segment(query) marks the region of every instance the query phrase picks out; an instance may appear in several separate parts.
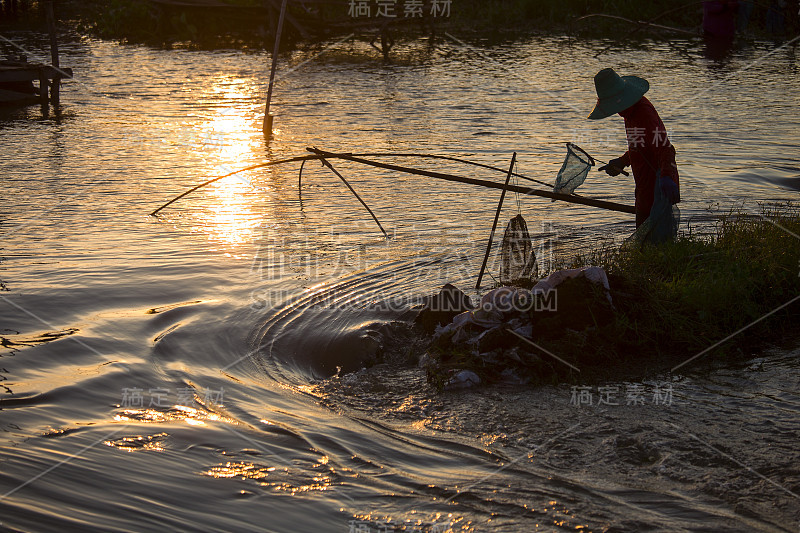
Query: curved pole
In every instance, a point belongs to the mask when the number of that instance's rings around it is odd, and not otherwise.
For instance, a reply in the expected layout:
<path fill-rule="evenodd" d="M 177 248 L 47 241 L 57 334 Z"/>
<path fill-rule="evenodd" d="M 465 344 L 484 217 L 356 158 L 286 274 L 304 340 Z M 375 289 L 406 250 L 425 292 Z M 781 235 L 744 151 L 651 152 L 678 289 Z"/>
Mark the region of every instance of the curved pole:
<path fill-rule="evenodd" d="M 298 180 L 298 195 L 300 200 L 302 201 L 302 177 L 305 164 L 307 160 L 303 160 L 300 167 L 299 171 Z"/>
<path fill-rule="evenodd" d="M 319 156 L 299 156 L 292 158 L 268 162 L 250 166 L 229 173 L 206 181 L 188 190 L 164 204 L 150 213 L 149 216 L 154 216 L 163 209 L 176 201 L 205 186 L 225 178 L 236 174 L 242 172 L 259 168 L 275 165 L 312 159 L 319 159 Z"/>
<path fill-rule="evenodd" d="M 154 216 L 160 211 L 171 204 L 180 199 L 205 186 L 235 174 L 246 171 L 276 165 L 295 162 L 305 162 L 311 160 L 318 160 L 322 157 L 318 155 L 308 155 L 304 156 L 298 156 L 286 159 L 267 162 L 246 167 L 206 181 L 188 190 L 169 201 L 153 211 L 149 215 Z M 499 172 L 506 173 L 506 170 L 488 165 L 454 157 L 430 154 L 410 153 L 348 153 L 343 155 L 363 157 L 414 157 L 441 160 L 446 160 L 466 164 Z M 514 173 L 513 176 L 540 184 L 549 187 L 553 187 L 551 185 L 520 174 Z M 336 154 L 331 154 L 326 156 L 329 160 L 342 157 Z"/>
<path fill-rule="evenodd" d="M 598 13 L 594 14 L 588 14 L 576 19 L 576 22 L 585 19 L 592 17 L 599 17 L 606 18 L 628 22 L 633 24 L 637 24 L 643 27 L 650 27 L 696 36 L 698 35 L 698 32 L 657 24 L 646 21 L 638 21 L 615 15 Z"/>

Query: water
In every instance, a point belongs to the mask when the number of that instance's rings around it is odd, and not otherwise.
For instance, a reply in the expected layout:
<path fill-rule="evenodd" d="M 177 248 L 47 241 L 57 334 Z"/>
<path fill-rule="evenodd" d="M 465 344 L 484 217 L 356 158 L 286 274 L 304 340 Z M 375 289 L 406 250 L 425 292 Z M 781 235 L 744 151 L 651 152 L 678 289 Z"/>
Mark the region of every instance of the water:
<path fill-rule="evenodd" d="M 63 116 L 42 118 L 38 108 L 2 112 L 1 279 L 9 290 L 1 293 L 0 525 L 7 530 L 155 530 L 378 531 L 381 522 L 418 530 L 796 531 L 800 520 L 800 454 L 797 448 L 800 407 L 797 347 L 766 348 L 741 365 L 716 368 L 688 365 L 680 375 L 647 376 L 642 382 L 592 384 L 590 405 L 577 405 L 570 386 L 492 388 L 436 395 L 418 368 L 398 363 L 418 344 L 401 323 L 407 303 L 451 281 L 465 288 L 474 283 L 498 193 L 334 162 L 365 199 L 393 237 L 388 241 L 338 179 L 317 163 L 306 165 L 300 198 L 296 164 L 245 172 L 197 191 L 154 218 L 146 214 L 193 184 L 252 164 L 303 154 L 307 146 L 354 152 L 420 152 L 460 156 L 504 168 L 516 150 L 520 172 L 552 182 L 571 139 L 602 160 L 618 156 L 625 149 L 621 120 L 585 121 L 594 103 L 592 74 L 607 65 L 644 76 L 677 148 L 682 181 L 683 227 L 707 228 L 713 214 L 738 206 L 757 210 L 757 202 L 795 200 L 800 184 L 797 48 L 758 43 L 738 49 L 722 63 L 705 58 L 702 42 L 653 43 L 592 58 L 606 43 L 534 38 L 478 48 L 446 39 L 430 50 L 423 42 L 401 46 L 394 65 L 383 65 L 365 45 L 349 42 L 297 51 L 283 59 L 274 102 L 276 136 L 266 147 L 260 132 L 269 58 L 263 53 L 167 51 L 88 40 L 64 44 L 62 63 L 75 69 L 76 80 L 65 84 Z M 540 243 L 557 258 L 625 237 L 632 231 L 632 216 L 582 206 L 509 196 L 503 218 L 522 210 Z M 592 173 L 581 193 L 631 205 L 634 191 L 628 180 Z M 501 180 L 455 163 L 407 160 L 413 166 Z M 44 50 L 45 36 L 9 35 L 27 49 Z M 391 362 L 360 371 L 361 363 L 381 352 Z"/>

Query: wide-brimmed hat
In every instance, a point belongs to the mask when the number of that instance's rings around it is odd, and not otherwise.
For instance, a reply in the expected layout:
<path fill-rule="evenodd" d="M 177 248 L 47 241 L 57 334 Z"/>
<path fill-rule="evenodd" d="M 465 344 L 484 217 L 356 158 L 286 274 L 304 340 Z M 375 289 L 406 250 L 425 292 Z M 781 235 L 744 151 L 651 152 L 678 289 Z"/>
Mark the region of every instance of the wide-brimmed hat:
<path fill-rule="evenodd" d="M 645 79 L 634 76 L 619 76 L 612 68 L 606 68 L 597 73 L 594 79 L 598 99 L 595 108 L 587 118 L 592 119 L 602 119 L 620 112 L 630 107 L 640 100 L 643 95 L 649 90 L 649 83 Z"/>

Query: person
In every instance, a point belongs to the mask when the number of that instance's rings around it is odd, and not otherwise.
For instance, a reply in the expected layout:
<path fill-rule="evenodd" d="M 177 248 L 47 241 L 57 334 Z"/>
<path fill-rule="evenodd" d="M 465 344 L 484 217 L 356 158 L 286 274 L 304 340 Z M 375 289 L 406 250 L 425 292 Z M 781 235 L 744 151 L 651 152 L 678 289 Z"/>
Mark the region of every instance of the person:
<path fill-rule="evenodd" d="M 645 79 L 634 76 L 619 76 L 611 67 L 600 71 L 594 78 L 595 87 L 598 98 L 595 106 L 588 118 L 596 120 L 618 114 L 623 117 L 626 129 L 628 150 L 620 157 L 612 160 L 606 165 L 599 168 L 612 176 L 620 174 L 625 167 L 631 166 L 635 184 L 636 227 L 638 228 L 649 216 L 654 200 L 655 188 L 657 183 L 672 205 L 680 201 L 679 178 L 675 156 L 676 152 L 667 135 L 665 127 L 654 106 L 644 95 L 649 89 L 649 84 Z"/>
<path fill-rule="evenodd" d="M 703 2 L 703 13 L 702 26 L 704 35 L 712 38 L 733 39 L 737 25 L 736 17 L 739 10 L 738 0 L 711 0 Z"/>
<path fill-rule="evenodd" d="M 738 13 L 738 17 L 737 28 L 739 32 L 744 33 L 748 28 L 750 17 L 752 13 L 754 6 L 753 0 L 743 0 L 739 2 Z"/>
<path fill-rule="evenodd" d="M 784 25 L 785 17 L 784 13 L 788 5 L 786 0 L 772 0 L 766 18 L 766 28 L 767 32 L 774 35 L 778 35 L 784 33 Z"/>

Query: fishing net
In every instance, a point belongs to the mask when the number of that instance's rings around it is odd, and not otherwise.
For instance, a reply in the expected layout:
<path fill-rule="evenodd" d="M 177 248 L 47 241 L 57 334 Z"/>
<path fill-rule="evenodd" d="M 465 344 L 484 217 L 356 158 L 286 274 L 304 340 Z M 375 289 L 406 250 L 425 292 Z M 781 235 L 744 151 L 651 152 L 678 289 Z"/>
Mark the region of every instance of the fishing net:
<path fill-rule="evenodd" d="M 654 191 L 654 201 L 649 216 L 626 241 L 627 245 L 635 244 L 642 245 L 646 243 L 657 244 L 675 239 L 680 221 L 680 211 L 677 206 L 671 203 L 670 196 L 677 196 L 677 187 L 671 179 L 657 175 Z"/>
<path fill-rule="evenodd" d="M 595 163 L 594 159 L 578 146 L 572 143 L 567 143 L 567 154 L 563 164 L 557 176 L 554 188 L 554 193 L 572 194 L 576 188 L 583 184 L 591 168 Z"/>
<path fill-rule="evenodd" d="M 511 219 L 505 231 L 501 246 L 501 259 L 500 282 L 504 284 L 509 284 L 522 279 L 529 279 L 537 272 L 536 259 L 526 223 L 522 215 L 517 215 Z"/>

